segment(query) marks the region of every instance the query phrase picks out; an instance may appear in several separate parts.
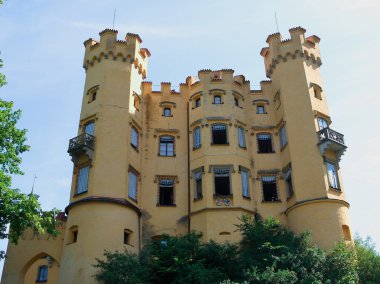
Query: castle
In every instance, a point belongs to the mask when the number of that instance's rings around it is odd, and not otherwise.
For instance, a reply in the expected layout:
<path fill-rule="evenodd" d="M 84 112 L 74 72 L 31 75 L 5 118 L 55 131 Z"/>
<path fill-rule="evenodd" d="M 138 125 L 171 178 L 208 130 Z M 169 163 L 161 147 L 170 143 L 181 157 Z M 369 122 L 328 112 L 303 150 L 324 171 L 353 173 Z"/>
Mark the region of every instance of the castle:
<path fill-rule="evenodd" d="M 125 40 L 117 40 L 117 30 L 106 29 L 100 33 L 100 42 L 89 38 L 85 43 L 84 67 L 86 76 L 77 138 L 70 139 L 68 151 L 73 162 L 73 173 L 69 206 L 58 216 L 60 236 L 56 237 L 25 231 L 17 245 L 9 243 L 2 279 L 2 284 L 31 283 L 94 283 L 95 259 L 102 257 L 104 250 L 138 252 L 147 240 L 160 238 L 162 234 L 184 234 L 193 229 L 202 232 L 205 240 L 237 242 L 241 238 L 235 227 L 243 213 L 259 218 L 273 216 L 296 233 L 311 231 L 315 243 L 326 249 L 331 249 L 335 242 L 341 240 L 351 241 L 348 212 L 349 205 L 345 199 L 338 162 L 346 148 L 343 135 L 330 128 L 331 123 L 320 73 L 321 62 L 318 36 L 305 37 L 305 29 L 297 27 L 289 30 L 291 39 L 283 40 L 278 32 L 267 37 L 268 46 L 261 50 L 268 80 L 262 81 L 260 90 L 251 90 L 249 81 L 242 75 L 235 75 L 233 70 L 200 70 L 197 77 L 187 77 L 176 92 L 168 82 L 162 82 L 160 91 L 153 91 L 151 82 L 145 81 L 150 51 L 140 46 L 142 41 L 138 34 L 127 33 Z"/>

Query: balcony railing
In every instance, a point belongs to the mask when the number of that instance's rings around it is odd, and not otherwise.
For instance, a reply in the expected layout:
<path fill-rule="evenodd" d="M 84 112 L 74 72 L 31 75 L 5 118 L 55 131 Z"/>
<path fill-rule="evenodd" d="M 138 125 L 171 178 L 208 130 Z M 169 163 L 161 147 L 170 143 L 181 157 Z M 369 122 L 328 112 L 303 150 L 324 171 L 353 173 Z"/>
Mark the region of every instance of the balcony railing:
<path fill-rule="evenodd" d="M 93 151 L 94 150 L 95 138 L 94 136 L 87 133 L 83 133 L 83 134 L 69 140 L 69 143 L 68 152 L 72 158 L 72 161 L 75 163 L 79 156 L 83 154 L 85 154 L 90 158 L 88 159 L 92 159 Z"/>
<path fill-rule="evenodd" d="M 344 135 L 333 130 L 327 127 L 323 129 L 318 132 L 318 144 L 320 148 L 321 154 L 324 154 L 326 150 L 331 150 L 335 152 L 337 156 L 338 160 L 340 160 L 340 158 L 343 154 L 345 151 L 347 147 L 345 144 L 344 139 Z"/>

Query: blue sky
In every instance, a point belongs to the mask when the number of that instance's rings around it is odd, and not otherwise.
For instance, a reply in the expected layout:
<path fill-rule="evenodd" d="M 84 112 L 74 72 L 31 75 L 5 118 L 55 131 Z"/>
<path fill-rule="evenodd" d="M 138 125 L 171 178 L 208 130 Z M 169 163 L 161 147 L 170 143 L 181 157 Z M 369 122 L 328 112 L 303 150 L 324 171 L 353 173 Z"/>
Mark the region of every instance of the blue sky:
<path fill-rule="evenodd" d="M 380 1 L 369 0 L 269 1 L 246 0 L 140 1 L 88 1 L 7 0 L 0 8 L 0 50 L 4 65 L 2 72 L 6 74 L 9 85 L 0 89 L 0 98 L 14 101 L 16 107 L 24 111 L 19 126 L 28 129 L 28 142 L 31 146 L 31 151 L 23 155 L 22 168 L 26 175 L 13 178 L 13 186 L 30 193 L 34 175 L 38 177 L 34 188 L 45 210 L 54 207 L 63 209 L 68 204 L 72 170 L 72 164 L 67 153 L 68 140 L 76 136 L 85 76 L 82 64 L 84 49 L 82 42 L 90 37 L 98 39 L 98 33 L 105 28 L 112 27 L 113 13 L 116 8 L 115 29 L 119 30 L 120 40 L 128 32 L 138 33 L 143 40 L 143 46 L 149 48 L 152 54 L 148 68 L 148 79 L 158 86 L 161 81 L 169 81 L 176 86 L 189 75 L 196 75 L 198 70 L 205 68 L 215 69 L 231 68 L 251 81 L 251 88 L 255 89 L 265 77 L 263 61 L 259 53 L 269 33 L 276 33 L 275 11 L 283 38 L 288 38 L 288 29 L 297 26 L 305 27 L 308 35 L 317 34 L 321 39 L 322 73 L 331 116 L 333 121 L 332 128 L 344 134 L 348 148 L 340 163 L 345 191 L 351 206 L 350 213 L 352 230 L 363 236 L 371 236 L 380 248 L 380 230 L 378 226 L 380 191 L 380 181 L 378 174 L 380 163 L 380 139 L 378 122 L 380 118 L 380 99 L 378 87 L 380 59 L 378 53 L 380 46 L 378 31 L 380 24 Z M 0 241 L 0 249 L 6 248 L 6 241 Z"/>

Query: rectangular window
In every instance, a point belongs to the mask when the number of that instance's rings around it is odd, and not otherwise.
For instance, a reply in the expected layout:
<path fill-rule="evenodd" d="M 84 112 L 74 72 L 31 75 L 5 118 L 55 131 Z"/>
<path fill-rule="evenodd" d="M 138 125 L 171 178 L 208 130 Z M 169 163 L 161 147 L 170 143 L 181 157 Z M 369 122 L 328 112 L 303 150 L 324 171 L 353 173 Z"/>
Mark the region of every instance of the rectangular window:
<path fill-rule="evenodd" d="M 137 176 L 134 172 L 130 171 L 129 172 L 129 191 L 128 196 L 133 199 L 136 200 L 137 200 Z"/>
<path fill-rule="evenodd" d="M 200 171 L 194 173 L 195 187 L 194 198 L 197 199 L 201 199 L 203 197 L 202 190 L 202 172 Z"/>
<path fill-rule="evenodd" d="M 292 180 L 291 171 L 289 171 L 284 175 L 285 183 L 286 181 L 287 190 L 287 194 L 288 198 L 292 197 L 294 193 L 293 188 Z"/>
<path fill-rule="evenodd" d="M 171 117 L 172 115 L 172 113 L 171 108 L 164 108 L 163 112 L 163 116 L 167 117 Z"/>
<path fill-rule="evenodd" d="M 328 162 L 326 162 L 327 171 L 329 184 L 330 187 L 335 189 L 339 189 L 339 183 L 338 176 L 335 164 Z"/>
<path fill-rule="evenodd" d="M 85 167 L 80 168 L 77 175 L 76 194 L 80 194 L 88 191 L 88 180 L 90 167 L 89 166 L 85 166 Z"/>
<path fill-rule="evenodd" d="M 244 128 L 240 127 L 238 127 L 238 138 L 239 146 L 243 148 L 247 147 L 246 146 Z"/>
<path fill-rule="evenodd" d="M 227 126 L 223 124 L 215 124 L 213 125 L 212 126 L 212 144 L 228 144 L 227 139 Z"/>
<path fill-rule="evenodd" d="M 196 127 L 194 130 L 193 135 L 193 148 L 196 149 L 201 147 L 201 131 L 200 127 Z"/>
<path fill-rule="evenodd" d="M 272 144 L 272 136 L 271 134 L 267 134 L 261 133 L 262 134 L 257 134 L 258 152 L 259 153 L 272 153 L 274 152 Z"/>
<path fill-rule="evenodd" d="M 230 169 L 228 168 L 214 168 L 214 190 L 215 195 L 219 195 L 226 196 L 231 195 L 230 178 Z"/>
<path fill-rule="evenodd" d="M 160 136 L 160 156 L 173 156 L 175 155 L 174 150 L 174 137 L 172 136 Z"/>
<path fill-rule="evenodd" d="M 265 107 L 262 105 L 258 105 L 257 108 L 257 114 L 265 114 Z"/>
<path fill-rule="evenodd" d="M 241 173 L 242 187 L 242 193 L 243 197 L 250 197 L 249 188 L 249 171 L 244 169 L 241 169 Z"/>
<path fill-rule="evenodd" d="M 202 99 L 198 98 L 195 100 L 195 108 L 197 108 L 201 106 L 201 100 Z"/>
<path fill-rule="evenodd" d="M 213 100 L 213 104 L 222 104 L 221 96 L 217 95 L 215 95 Z"/>
<path fill-rule="evenodd" d="M 132 232 L 130 230 L 126 229 L 125 231 L 124 229 L 123 240 L 123 244 L 128 245 L 130 245 Z"/>
<path fill-rule="evenodd" d="M 138 141 L 139 143 L 138 138 L 138 132 L 136 128 L 134 127 L 132 127 L 131 130 L 131 145 L 136 149 L 138 149 Z"/>
<path fill-rule="evenodd" d="M 161 206 L 170 206 L 175 205 L 174 202 L 174 179 L 172 178 L 160 178 L 159 183 L 159 190 L 158 205 Z"/>
<path fill-rule="evenodd" d="M 263 201 L 269 202 L 278 201 L 279 201 L 277 189 L 276 178 L 276 176 L 264 176 L 262 177 L 263 197 Z"/>
<path fill-rule="evenodd" d="M 41 266 L 39 266 L 38 269 L 37 281 L 35 282 L 47 282 L 48 271 L 48 267 L 45 265 Z"/>
<path fill-rule="evenodd" d="M 239 102 L 238 98 L 235 97 L 234 100 L 235 106 L 238 106 L 239 108 Z"/>
<path fill-rule="evenodd" d="M 328 122 L 328 121 L 322 118 L 318 117 L 318 122 L 319 130 L 323 130 L 321 129 L 327 128 L 329 127 Z"/>
<path fill-rule="evenodd" d="M 281 148 L 283 148 L 287 143 L 287 139 L 285 126 L 283 126 L 282 128 L 281 126 L 280 133 L 280 140 Z"/>

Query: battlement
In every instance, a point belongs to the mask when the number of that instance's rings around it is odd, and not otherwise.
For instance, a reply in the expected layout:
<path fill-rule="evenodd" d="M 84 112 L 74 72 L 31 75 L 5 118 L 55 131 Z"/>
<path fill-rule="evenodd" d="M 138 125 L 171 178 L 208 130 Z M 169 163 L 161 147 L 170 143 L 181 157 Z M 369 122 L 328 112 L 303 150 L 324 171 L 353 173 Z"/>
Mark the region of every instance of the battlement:
<path fill-rule="evenodd" d="M 149 81 L 143 81 L 141 87 L 143 95 L 144 94 L 157 94 L 165 96 L 178 95 L 182 94 L 186 94 L 186 92 L 188 85 L 185 83 L 180 83 L 179 86 L 179 92 L 178 92 L 174 89 L 172 89 L 172 85 L 171 82 L 161 82 L 160 84 L 161 86 L 160 91 L 153 91 L 153 83 Z"/>
<path fill-rule="evenodd" d="M 100 37 L 99 42 L 91 38 L 84 42 L 85 49 L 85 53 L 83 65 L 86 71 L 103 60 L 110 60 L 122 62 L 128 64 L 132 64 L 145 79 L 147 74 L 147 67 L 148 59 L 151 55 L 148 49 L 140 47 L 142 40 L 138 34 L 127 33 L 124 40 L 118 40 L 117 37 L 118 31 L 113 29 L 105 29 L 99 33 Z"/>
<path fill-rule="evenodd" d="M 263 47 L 260 53 L 264 58 L 266 72 L 266 76 L 270 78 L 277 64 L 301 57 L 313 64 L 319 67 L 322 64 L 320 56 L 319 44 L 320 40 L 319 36 L 313 35 L 305 38 L 306 29 L 300 27 L 297 27 L 289 29 L 290 37 L 289 39 L 282 39 L 281 33 L 276 33 L 269 35 L 266 41 L 268 43 L 268 47 Z"/>

